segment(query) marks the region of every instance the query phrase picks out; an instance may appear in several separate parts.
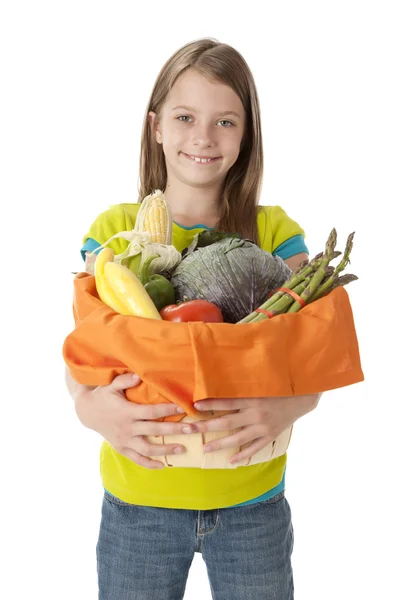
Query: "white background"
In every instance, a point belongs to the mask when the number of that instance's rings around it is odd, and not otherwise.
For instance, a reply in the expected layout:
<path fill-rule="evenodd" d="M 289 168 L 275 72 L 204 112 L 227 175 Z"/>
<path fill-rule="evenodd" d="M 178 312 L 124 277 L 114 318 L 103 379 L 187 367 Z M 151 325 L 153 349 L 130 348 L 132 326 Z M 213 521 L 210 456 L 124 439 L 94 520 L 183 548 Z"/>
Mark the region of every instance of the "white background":
<path fill-rule="evenodd" d="M 0 596 L 9 600 L 26 598 L 96 600 L 97 594 L 95 549 L 103 494 L 98 471 L 99 436 L 80 425 L 64 384 L 62 342 L 72 327 L 72 272 L 81 269 L 80 248 L 82 236 L 99 213 L 115 203 L 136 201 L 139 147 L 143 115 L 154 80 L 165 61 L 179 46 L 206 35 L 235 46 L 245 57 L 256 78 L 261 104 L 265 154 L 265 177 L 261 204 L 279 204 L 304 227 L 311 256 L 321 250 L 332 226 L 337 227 L 341 250 L 349 232 L 356 231 L 351 269 L 361 279 L 349 286 L 366 382 L 325 394 L 317 410 L 297 422 L 288 455 L 287 496 L 292 508 L 295 536 L 294 565 L 296 600 L 347 600 L 397 597 L 399 552 L 398 415 L 399 305 L 397 225 L 394 216 L 399 200 L 400 124 L 398 3 L 385 1 L 288 2 L 157 2 L 51 1 L 21 2 L 9 0 L 1 4 L 0 16 L 2 261 L 1 296 L 2 319 L 1 502 L 2 571 Z M 211 599 L 203 560 L 196 554 L 190 573 L 185 599 Z"/>

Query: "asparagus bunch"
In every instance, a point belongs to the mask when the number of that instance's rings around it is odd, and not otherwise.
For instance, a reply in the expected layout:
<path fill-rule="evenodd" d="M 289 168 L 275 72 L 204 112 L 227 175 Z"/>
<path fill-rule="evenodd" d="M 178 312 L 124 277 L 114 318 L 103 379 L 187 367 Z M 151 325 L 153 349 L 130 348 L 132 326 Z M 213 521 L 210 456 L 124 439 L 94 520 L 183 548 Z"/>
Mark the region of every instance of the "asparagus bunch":
<path fill-rule="evenodd" d="M 343 286 L 359 278 L 352 274 L 339 275 L 346 267 L 350 260 L 350 255 L 353 245 L 354 232 L 348 236 L 342 259 L 336 267 L 330 266 L 331 261 L 340 256 L 342 252 L 335 250 L 337 239 L 337 230 L 333 228 L 326 243 L 324 252 L 318 254 L 310 261 L 304 261 L 285 283 L 282 287 L 292 290 L 307 304 L 320 298 L 339 286 Z M 271 316 L 286 313 L 293 313 L 299 311 L 303 305 L 290 294 L 282 290 L 277 290 L 259 309 L 267 310 Z M 254 311 L 237 323 L 254 323 L 270 317 L 266 314 Z"/>

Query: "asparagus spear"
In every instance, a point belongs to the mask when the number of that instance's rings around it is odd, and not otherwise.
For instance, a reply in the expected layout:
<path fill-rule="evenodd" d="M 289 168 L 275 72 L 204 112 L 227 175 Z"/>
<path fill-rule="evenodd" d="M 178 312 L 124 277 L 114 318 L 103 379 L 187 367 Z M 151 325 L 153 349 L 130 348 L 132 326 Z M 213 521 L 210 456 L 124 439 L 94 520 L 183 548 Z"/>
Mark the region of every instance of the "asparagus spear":
<path fill-rule="evenodd" d="M 346 285 L 351 282 L 359 279 L 357 275 L 351 274 L 344 274 L 346 275 L 339 276 L 337 280 L 333 283 L 332 289 L 334 289 L 337 287 Z"/>
<path fill-rule="evenodd" d="M 300 265 L 298 269 L 292 273 L 291 277 L 283 285 L 283 287 L 287 287 L 288 289 L 292 289 L 300 283 L 307 277 L 311 274 L 316 272 L 320 268 L 323 263 L 324 257 L 323 253 L 319 253 L 310 261 L 305 261 Z M 340 251 L 333 251 L 330 261 L 336 258 L 342 254 Z M 304 268 L 299 268 L 303 265 L 304 263 Z"/>
<path fill-rule="evenodd" d="M 353 247 L 353 242 L 355 231 L 348 236 L 346 243 L 346 246 L 343 254 L 343 258 L 334 270 L 330 277 L 314 292 L 314 296 L 317 292 L 320 296 L 329 291 L 332 285 L 340 272 L 344 270 L 347 265 L 350 261 L 350 254 Z M 313 299 L 311 295 L 310 300 Z"/>
<path fill-rule="evenodd" d="M 359 280 L 357 276 L 352 274 L 345 274 L 345 275 L 337 277 L 334 281 L 329 289 L 321 291 L 320 288 L 313 297 L 310 302 L 312 302 L 320 298 L 334 289 L 341 286 L 345 286 L 353 281 Z"/>
<path fill-rule="evenodd" d="M 336 230 L 334 228 L 330 234 L 326 246 L 325 253 L 318 253 L 303 269 L 298 269 L 293 273 L 291 278 L 281 286 L 295 291 L 295 287 L 307 279 L 308 286 L 302 289 L 299 294 L 303 299 L 306 292 L 314 282 L 315 289 L 326 274 L 326 268 L 329 262 L 342 253 L 334 250 L 336 244 L 337 236 Z M 292 310 L 294 305 L 298 306 L 298 311 L 302 305 L 282 290 L 275 294 L 259 308 L 271 310 L 275 303 L 285 294 L 288 302 L 285 312 L 297 312 Z M 259 321 L 260 314 L 254 311 L 238 323 Z M 313 274 L 312 278 L 308 277 Z"/>
<path fill-rule="evenodd" d="M 287 292 L 282 291 L 281 296 L 268 307 L 268 311 L 272 313 L 274 317 L 278 314 L 289 312 L 290 307 L 295 301 L 294 297 Z M 304 281 L 294 288 L 289 288 L 297 294 L 300 295 L 305 291 L 311 280 L 312 276 L 310 274 Z M 268 316 L 267 314 L 254 311 L 255 316 L 249 320 L 246 316 L 247 321 L 243 320 L 242 322 L 257 322 Z M 332 265 L 325 267 L 325 277 L 322 283 L 329 278 L 334 273 L 335 269 Z"/>
<path fill-rule="evenodd" d="M 330 266 L 329 262 L 343 253 L 334 249 L 337 241 L 337 234 L 334 228 L 330 234 L 325 247 L 325 252 L 317 254 L 310 262 L 304 261 L 292 274 L 291 278 L 281 286 L 292 290 L 299 295 L 308 303 L 320 298 L 338 286 L 343 286 L 359 278 L 349 273 L 343 276 L 337 276 L 346 266 L 350 262 L 349 258 L 353 245 L 354 232 L 348 236 L 343 257 L 337 267 Z M 279 314 L 299 311 L 302 305 L 293 298 L 289 293 L 279 290 L 263 304 L 260 308 L 271 312 L 273 316 Z M 254 311 L 237 323 L 257 322 L 269 317 L 265 314 Z"/>
<path fill-rule="evenodd" d="M 334 257 L 334 251 L 337 241 L 337 233 L 335 228 L 333 228 L 327 240 L 324 253 L 319 266 L 317 270 L 314 274 L 309 284 L 305 290 L 301 295 L 301 298 L 307 303 L 316 291 L 324 278 L 326 273 L 325 269 Z M 296 312 L 302 308 L 302 304 L 296 300 L 289 308 L 288 312 Z"/>
<path fill-rule="evenodd" d="M 295 301 L 294 297 L 290 294 L 286 292 L 282 292 L 282 296 L 276 300 L 273 304 L 268 307 L 268 310 L 275 316 L 278 314 L 289 312 L 290 307 Z M 310 274 L 306 279 L 293 289 L 296 294 L 301 295 L 305 290 L 309 284 L 312 276 Z M 325 277 L 322 283 L 329 280 L 335 269 L 332 265 L 325 267 Z M 255 316 L 250 320 L 245 322 L 257 322 L 266 316 L 265 313 L 261 313 L 254 311 L 256 316 Z"/>

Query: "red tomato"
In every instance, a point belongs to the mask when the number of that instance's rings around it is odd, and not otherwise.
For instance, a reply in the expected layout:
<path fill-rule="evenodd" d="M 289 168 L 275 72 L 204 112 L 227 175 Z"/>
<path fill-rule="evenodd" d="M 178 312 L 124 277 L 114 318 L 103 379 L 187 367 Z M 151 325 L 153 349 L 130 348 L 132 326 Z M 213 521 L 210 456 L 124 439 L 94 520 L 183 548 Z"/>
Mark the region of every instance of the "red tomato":
<path fill-rule="evenodd" d="M 160 312 L 160 314 L 163 320 L 174 322 L 191 322 L 195 321 L 210 322 L 223 322 L 223 316 L 219 307 L 212 303 L 201 299 L 196 300 L 186 301 L 177 304 L 169 305 L 163 308 Z"/>

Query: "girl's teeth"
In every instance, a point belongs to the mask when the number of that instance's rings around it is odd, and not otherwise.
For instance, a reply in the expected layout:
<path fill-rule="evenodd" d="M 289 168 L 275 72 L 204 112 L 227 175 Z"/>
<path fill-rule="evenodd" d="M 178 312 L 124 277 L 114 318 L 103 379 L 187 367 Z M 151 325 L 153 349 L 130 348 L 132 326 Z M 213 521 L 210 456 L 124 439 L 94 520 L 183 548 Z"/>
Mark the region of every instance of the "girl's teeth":
<path fill-rule="evenodd" d="M 214 159 L 202 159 L 195 157 L 191 156 L 192 159 L 196 162 L 206 163 L 211 161 L 212 160 Z"/>

